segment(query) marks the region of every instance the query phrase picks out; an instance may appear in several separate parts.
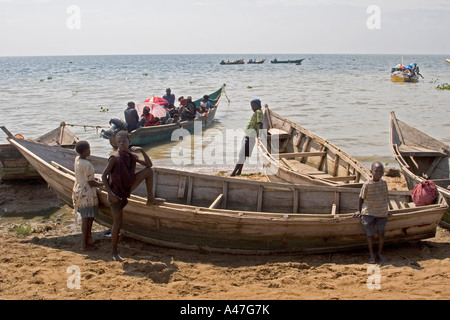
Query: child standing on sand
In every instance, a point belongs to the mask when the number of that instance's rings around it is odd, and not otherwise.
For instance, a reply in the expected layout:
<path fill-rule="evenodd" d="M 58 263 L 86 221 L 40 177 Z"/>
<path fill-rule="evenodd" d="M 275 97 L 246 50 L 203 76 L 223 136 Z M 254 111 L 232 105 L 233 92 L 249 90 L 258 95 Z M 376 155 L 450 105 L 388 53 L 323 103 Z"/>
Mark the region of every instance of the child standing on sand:
<path fill-rule="evenodd" d="M 145 180 L 147 191 L 147 205 L 151 205 L 160 204 L 166 200 L 153 197 L 153 176 L 152 163 L 150 159 L 143 149 L 139 147 L 135 147 L 129 151 L 129 143 L 127 131 L 120 131 L 116 136 L 118 150 L 109 158 L 109 162 L 102 175 L 102 180 L 108 193 L 108 202 L 111 208 L 113 223 L 111 231 L 112 243 L 112 258 L 116 261 L 122 261 L 121 257 L 118 255 L 117 246 L 120 231 L 122 224 L 122 219 L 123 209 L 127 203 L 132 191 L 138 187 L 141 182 Z M 136 173 L 136 164 L 139 163 L 146 167 L 146 168 Z M 140 151 L 145 161 L 140 160 L 136 154 L 131 151 Z"/>
<path fill-rule="evenodd" d="M 369 263 L 375 264 L 377 260 L 381 262 L 387 261 L 385 257 L 382 254 L 385 233 L 385 227 L 387 222 L 389 211 L 389 206 L 388 187 L 386 182 L 382 179 L 381 179 L 384 174 L 384 166 L 379 162 L 373 163 L 371 168 L 372 174 L 372 179 L 364 183 L 360 193 L 359 210 L 354 215 L 354 217 L 361 217 L 361 221 L 365 235 L 367 236 L 370 255 Z M 378 252 L 375 258 L 373 247 L 374 234 L 378 234 L 379 243 L 378 246 Z"/>
<path fill-rule="evenodd" d="M 95 187 L 99 187 L 103 185 L 102 183 L 96 181 L 94 177 L 94 168 L 91 162 L 86 159 L 90 156 L 90 146 L 88 142 L 84 141 L 79 141 L 76 145 L 76 151 L 80 155 L 76 157 L 74 165 L 75 178 L 76 178 L 73 190 L 72 198 L 74 207 L 74 213 L 79 213 L 82 219 L 82 250 L 95 249 L 91 232 L 93 221 L 98 212 L 98 200 Z"/>

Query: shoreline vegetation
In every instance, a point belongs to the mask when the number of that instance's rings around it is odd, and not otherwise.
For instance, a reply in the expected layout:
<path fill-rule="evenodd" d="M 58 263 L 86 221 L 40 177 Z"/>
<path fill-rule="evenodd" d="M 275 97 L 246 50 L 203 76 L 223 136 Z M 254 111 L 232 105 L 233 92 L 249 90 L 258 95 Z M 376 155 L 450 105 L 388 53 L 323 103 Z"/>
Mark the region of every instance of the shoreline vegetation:
<path fill-rule="evenodd" d="M 381 278 L 380 289 L 369 289 L 366 283 L 368 279 L 367 249 L 339 253 L 327 254 L 264 256 L 241 256 L 184 251 L 153 246 L 125 237 L 119 243 L 124 263 L 115 262 L 110 259 L 110 239 L 105 234 L 106 228 L 94 223 L 93 234 L 97 250 L 91 251 L 81 251 L 81 226 L 74 222 L 72 208 L 62 203 L 44 181 L 5 182 L 0 180 L 0 298 L 5 299 L 33 300 L 74 299 L 130 299 L 177 300 L 196 299 L 208 300 L 265 299 L 272 300 L 335 299 L 376 300 L 395 299 L 405 300 L 416 299 L 448 299 L 450 292 L 448 271 L 450 266 L 450 230 L 438 227 L 435 238 L 386 247 L 385 252 L 389 262 L 379 266 Z M 73 289 L 68 288 L 68 280 L 71 275 L 67 268 L 77 266 L 80 272 L 80 287 Z M 384 177 L 391 190 L 406 190 L 406 184 L 403 177 Z M 257 173 L 251 173 L 235 179 L 247 179 L 266 181 L 266 177 Z M 217 175 L 224 175 L 229 173 L 222 171 Z"/>

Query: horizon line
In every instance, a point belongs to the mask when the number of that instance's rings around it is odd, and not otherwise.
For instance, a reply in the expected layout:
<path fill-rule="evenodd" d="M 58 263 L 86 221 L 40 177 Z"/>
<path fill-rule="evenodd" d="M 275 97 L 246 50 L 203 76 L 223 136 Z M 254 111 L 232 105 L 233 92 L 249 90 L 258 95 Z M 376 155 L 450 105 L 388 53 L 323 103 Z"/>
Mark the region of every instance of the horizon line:
<path fill-rule="evenodd" d="M 72 57 L 95 56 L 165 56 L 176 55 L 180 56 L 199 55 L 211 55 L 209 56 L 218 55 L 266 55 L 264 56 L 273 55 L 397 55 L 401 56 L 414 55 L 437 55 L 450 56 L 450 53 L 321 53 L 317 52 L 315 53 L 119 53 L 97 54 L 70 54 L 40 55 L 0 55 L 0 58 L 25 57 Z"/>

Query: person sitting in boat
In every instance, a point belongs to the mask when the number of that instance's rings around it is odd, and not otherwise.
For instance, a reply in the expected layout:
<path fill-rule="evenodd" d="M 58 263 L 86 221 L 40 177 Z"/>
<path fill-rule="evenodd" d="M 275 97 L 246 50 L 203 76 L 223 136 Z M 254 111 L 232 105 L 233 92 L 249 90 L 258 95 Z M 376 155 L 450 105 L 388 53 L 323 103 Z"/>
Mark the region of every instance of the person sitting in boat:
<path fill-rule="evenodd" d="M 142 127 L 147 127 L 151 126 L 154 121 L 154 117 L 150 112 L 150 107 L 146 106 L 143 110 L 143 114 L 141 115 L 140 122 Z"/>
<path fill-rule="evenodd" d="M 133 102 L 129 102 L 127 108 L 124 112 L 125 120 L 127 124 L 127 128 L 128 132 L 138 129 L 141 125 L 139 116 L 135 107 L 135 103 Z"/>
<path fill-rule="evenodd" d="M 174 123 L 174 119 L 171 117 L 167 119 L 164 124 L 173 124 Z"/>
<path fill-rule="evenodd" d="M 160 118 L 156 117 L 155 117 L 153 122 L 152 122 L 151 126 L 159 126 L 160 124 Z"/>
<path fill-rule="evenodd" d="M 200 111 L 198 111 L 202 114 L 208 113 L 212 106 L 211 102 L 209 101 L 209 97 L 208 95 L 204 95 L 201 102 L 200 103 Z"/>
<path fill-rule="evenodd" d="M 194 120 L 196 116 L 196 106 L 194 102 L 192 102 L 192 97 L 190 96 L 189 95 L 186 99 L 186 104 L 182 111 L 181 116 L 182 121 L 189 120 Z"/>
<path fill-rule="evenodd" d="M 172 93 L 170 88 L 168 88 L 166 89 L 166 93 L 163 97 L 168 103 L 167 107 L 174 107 L 175 105 L 175 95 Z"/>
<path fill-rule="evenodd" d="M 166 110 L 166 115 L 165 117 L 161 117 L 160 120 L 160 124 L 167 124 L 169 120 L 170 118 L 171 120 L 171 117 L 168 107 L 164 106 L 165 112 Z"/>
<path fill-rule="evenodd" d="M 175 123 L 180 125 L 181 119 L 178 113 L 175 113 L 173 117 L 173 123 Z"/>
<path fill-rule="evenodd" d="M 185 107 L 187 103 L 183 96 L 182 96 L 178 99 L 179 101 L 179 107 L 177 108 L 175 113 L 178 113 L 180 116 L 184 109 L 184 107 Z"/>
<path fill-rule="evenodd" d="M 167 106 L 165 107 L 166 111 L 168 111 L 170 117 L 174 117 L 173 116 L 177 111 L 176 107 L 174 106 Z"/>

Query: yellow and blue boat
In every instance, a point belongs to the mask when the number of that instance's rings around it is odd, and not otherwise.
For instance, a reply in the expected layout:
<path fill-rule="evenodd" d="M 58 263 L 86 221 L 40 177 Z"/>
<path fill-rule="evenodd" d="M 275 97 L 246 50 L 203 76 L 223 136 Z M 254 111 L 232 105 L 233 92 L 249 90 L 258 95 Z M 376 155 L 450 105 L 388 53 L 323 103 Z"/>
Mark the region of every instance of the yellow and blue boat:
<path fill-rule="evenodd" d="M 419 73 L 419 68 L 416 63 L 413 63 L 405 67 L 402 63 L 392 68 L 390 73 L 391 77 L 391 81 L 396 82 L 418 82 L 419 80 L 419 76 L 423 76 Z"/>

